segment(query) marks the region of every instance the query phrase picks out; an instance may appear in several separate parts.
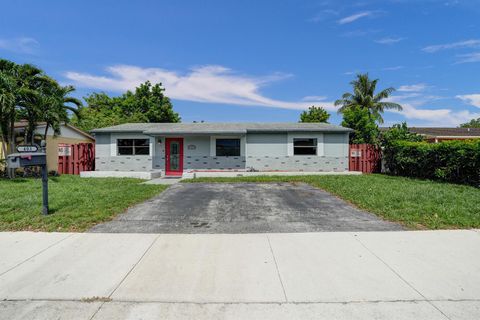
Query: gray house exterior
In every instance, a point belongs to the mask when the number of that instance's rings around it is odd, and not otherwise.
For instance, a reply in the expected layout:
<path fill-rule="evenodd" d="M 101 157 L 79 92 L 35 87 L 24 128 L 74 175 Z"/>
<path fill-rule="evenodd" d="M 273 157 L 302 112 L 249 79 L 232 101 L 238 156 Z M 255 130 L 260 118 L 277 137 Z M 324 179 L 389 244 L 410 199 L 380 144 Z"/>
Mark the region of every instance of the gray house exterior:
<path fill-rule="evenodd" d="M 96 171 L 115 172 L 157 172 L 163 175 L 180 175 L 185 172 L 206 171 L 283 171 L 338 172 L 348 171 L 348 139 L 351 129 L 324 123 L 152 123 L 131 123 L 116 126 L 92 130 L 96 140 Z"/>

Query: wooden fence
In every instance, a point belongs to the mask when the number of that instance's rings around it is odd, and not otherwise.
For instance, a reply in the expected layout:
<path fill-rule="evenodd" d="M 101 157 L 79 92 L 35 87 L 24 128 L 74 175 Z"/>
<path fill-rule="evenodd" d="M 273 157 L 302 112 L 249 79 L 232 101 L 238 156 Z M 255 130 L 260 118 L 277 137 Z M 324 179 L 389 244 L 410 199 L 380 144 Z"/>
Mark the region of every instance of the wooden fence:
<path fill-rule="evenodd" d="M 367 144 L 350 144 L 349 151 L 349 171 L 360 171 L 364 173 L 375 173 L 381 171 L 381 149 L 373 145 Z"/>
<path fill-rule="evenodd" d="M 65 145 L 61 146 L 62 150 L 59 153 L 58 166 L 58 170 L 57 170 L 59 174 L 68 174 L 79 175 L 83 171 L 91 171 L 95 170 L 95 143 L 78 143 L 80 144 Z"/>

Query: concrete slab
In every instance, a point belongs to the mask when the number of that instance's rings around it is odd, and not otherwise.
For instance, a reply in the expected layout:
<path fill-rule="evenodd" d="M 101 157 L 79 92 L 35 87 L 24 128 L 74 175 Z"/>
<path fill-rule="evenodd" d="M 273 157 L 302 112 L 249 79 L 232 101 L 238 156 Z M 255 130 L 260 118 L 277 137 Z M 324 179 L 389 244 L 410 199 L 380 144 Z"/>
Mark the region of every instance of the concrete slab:
<path fill-rule="evenodd" d="M 101 303 L 99 302 L 88 303 L 84 302 L 62 301 L 0 301 L 0 320 L 65 320 L 90 320 L 91 318 L 98 309 Z"/>
<path fill-rule="evenodd" d="M 281 284 L 279 280 L 274 261 L 265 235 L 161 235 L 157 241 L 129 276 L 114 293 L 112 298 L 116 300 L 138 301 L 179 302 L 280 302 L 285 300 Z"/>
<path fill-rule="evenodd" d="M 480 300 L 476 300 L 474 301 L 433 301 L 432 303 L 452 320 L 467 320 L 480 319 Z"/>
<path fill-rule="evenodd" d="M 398 224 L 385 221 L 374 215 L 355 208 L 346 202 L 324 191 L 302 183 L 180 183 L 171 186 L 159 195 L 130 209 L 112 221 L 92 227 L 91 232 L 144 233 L 243 233 L 288 232 L 345 231 L 369 231 L 402 230 L 403 228 Z"/>
<path fill-rule="evenodd" d="M 341 175 L 360 175 L 363 173 L 359 171 L 324 172 L 304 171 L 259 171 L 255 172 L 239 171 L 188 171 L 183 173 L 183 178 L 223 177 L 243 177 L 262 176 L 312 176 Z"/>
<path fill-rule="evenodd" d="M 418 231 L 395 233 L 358 233 L 357 239 L 380 258 L 427 298 L 433 300 L 452 299 L 456 300 L 471 299 L 478 299 L 480 295 L 480 237 L 474 231 Z"/>
<path fill-rule="evenodd" d="M 0 299 L 79 299 L 97 296 L 104 297 L 110 295 L 158 236 L 152 235 L 114 235 L 76 234 L 34 257 L 0 277 Z"/>
<path fill-rule="evenodd" d="M 90 319 L 99 310 L 93 319 L 343 319 L 480 319 L 478 242 L 480 238 L 477 231 L 450 231 L 264 234 L 171 235 L 125 234 L 74 234 L 42 251 L 0 276 L 0 319 Z M 48 243 L 41 233 L 18 233 L 13 235 L 0 233 L 0 240 L 12 244 L 11 249 L 18 250 L 30 243 L 34 246 L 34 238 L 45 239 L 38 243 Z M 14 261 L 15 256 L 3 247 L 4 252 Z M 443 297 L 428 301 L 417 290 L 427 297 Z M 113 300 L 100 305 L 109 295 Z M 13 241 L 12 235 L 17 237 L 18 242 Z"/>
<path fill-rule="evenodd" d="M 182 177 L 160 177 L 162 178 L 157 178 L 144 182 L 144 184 L 167 185 L 171 185 L 179 183 L 182 179 L 183 181 Z"/>
<path fill-rule="evenodd" d="M 24 232 L 4 232 L 0 234 L 0 275 L 37 254 L 56 244 L 70 236 L 72 234 L 64 233 L 46 233 Z"/>
<path fill-rule="evenodd" d="M 330 320 L 381 319 L 398 320 L 411 319 L 434 320 L 442 320 L 446 319 L 439 311 L 426 302 L 389 302 L 333 304 L 324 303 L 304 304 L 193 304 L 177 303 L 173 304 L 157 303 L 105 303 L 92 320 L 114 320 L 131 319 L 154 320 L 160 319 L 167 320 L 189 320 L 193 319 L 200 320 L 290 320 L 294 319 L 311 320 Z"/>
<path fill-rule="evenodd" d="M 162 175 L 162 171 L 147 171 L 143 172 L 125 171 L 84 171 L 80 173 L 80 177 L 85 178 L 104 178 L 108 177 L 119 178 L 132 178 L 143 179 L 148 180 L 157 178 Z"/>
<path fill-rule="evenodd" d="M 303 234 L 289 234 L 287 238 L 279 234 L 268 234 L 289 303 L 294 301 L 303 302 L 325 302 L 405 300 L 422 300 L 420 296 L 395 274 L 373 255 L 369 252 L 349 233 L 307 233 Z"/>

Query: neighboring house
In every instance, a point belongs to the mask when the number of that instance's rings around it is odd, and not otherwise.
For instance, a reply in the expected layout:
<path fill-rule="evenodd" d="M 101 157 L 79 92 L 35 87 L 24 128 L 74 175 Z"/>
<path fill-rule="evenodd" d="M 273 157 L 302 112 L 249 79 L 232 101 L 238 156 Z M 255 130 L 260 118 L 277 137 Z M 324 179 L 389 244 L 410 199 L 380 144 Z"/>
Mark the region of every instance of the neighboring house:
<path fill-rule="evenodd" d="M 440 128 L 431 127 L 433 128 L 423 127 L 413 127 L 408 129 L 412 133 L 416 133 L 425 137 L 426 141 L 436 143 L 443 141 L 452 140 L 480 139 L 480 128 Z"/>
<path fill-rule="evenodd" d="M 348 171 L 348 140 L 351 129 L 324 123 L 157 123 L 131 123 L 116 126 L 92 130 L 96 140 L 96 170 L 105 176 L 110 172 L 114 175 L 122 176 L 121 172 L 153 172 L 168 175 L 180 175 L 184 172 L 209 171 L 313 171 L 339 172 Z"/>
<path fill-rule="evenodd" d="M 53 129 L 49 128 L 47 135 L 46 142 L 47 164 L 48 170 L 57 170 L 58 166 L 59 149 L 61 149 L 68 145 L 82 143 L 94 143 L 95 141 L 92 136 L 73 126 L 68 124 L 62 124 L 60 128 L 61 133 L 55 137 L 54 134 Z M 22 144 L 24 140 L 25 130 L 28 124 L 24 121 L 15 123 L 16 140 L 17 145 Z M 38 123 L 35 132 L 34 140 L 36 144 L 40 145 L 41 141 L 44 137 L 45 131 L 45 123 Z M 4 159 L 4 155 L 0 153 L 0 159 Z"/>
<path fill-rule="evenodd" d="M 427 142 L 433 143 L 437 143 L 442 141 L 455 140 L 480 139 L 480 128 L 459 128 L 461 127 L 453 128 L 431 127 L 410 127 L 408 129 L 410 133 L 415 133 L 423 136 Z M 391 129 L 386 127 L 382 127 L 380 131 L 385 131 Z"/>

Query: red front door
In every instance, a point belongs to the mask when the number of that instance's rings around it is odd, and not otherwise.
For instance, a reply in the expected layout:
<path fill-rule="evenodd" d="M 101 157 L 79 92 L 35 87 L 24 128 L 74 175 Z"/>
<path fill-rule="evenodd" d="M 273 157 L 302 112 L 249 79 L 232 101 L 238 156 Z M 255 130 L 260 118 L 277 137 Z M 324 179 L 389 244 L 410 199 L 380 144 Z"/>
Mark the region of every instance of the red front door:
<path fill-rule="evenodd" d="M 165 143 L 165 163 L 166 167 L 165 169 L 166 175 L 175 176 L 181 176 L 183 172 L 183 138 L 166 138 Z"/>

